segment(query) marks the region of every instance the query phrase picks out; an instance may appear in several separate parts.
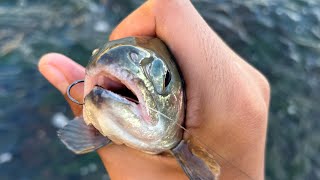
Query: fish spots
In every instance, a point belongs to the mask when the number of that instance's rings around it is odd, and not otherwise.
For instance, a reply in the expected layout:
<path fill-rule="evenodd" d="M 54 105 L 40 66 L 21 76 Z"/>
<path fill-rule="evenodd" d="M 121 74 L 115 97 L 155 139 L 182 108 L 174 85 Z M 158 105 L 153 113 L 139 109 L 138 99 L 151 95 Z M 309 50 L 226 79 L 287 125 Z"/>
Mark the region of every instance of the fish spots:
<path fill-rule="evenodd" d="M 92 52 L 92 56 L 96 55 L 99 51 L 99 49 L 94 49 Z"/>
<path fill-rule="evenodd" d="M 95 94 L 93 97 L 94 102 L 96 102 L 96 105 L 100 106 L 103 102 L 103 98 L 102 97 L 104 92 L 100 89 L 97 89 L 96 87 L 96 91 L 93 91 Z"/>
<path fill-rule="evenodd" d="M 130 52 L 129 55 L 132 61 L 136 63 L 139 63 L 139 57 L 137 53 L 135 52 Z"/>

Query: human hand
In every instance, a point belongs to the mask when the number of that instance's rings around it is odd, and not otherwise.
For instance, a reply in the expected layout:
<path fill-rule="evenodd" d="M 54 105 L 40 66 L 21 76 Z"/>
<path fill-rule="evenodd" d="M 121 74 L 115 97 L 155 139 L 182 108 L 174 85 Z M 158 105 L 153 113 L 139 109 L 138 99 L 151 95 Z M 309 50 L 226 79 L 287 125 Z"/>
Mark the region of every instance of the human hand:
<path fill-rule="evenodd" d="M 213 150 L 253 179 L 263 179 L 264 173 L 264 155 L 270 90 L 268 82 L 261 73 L 247 63 L 227 46 L 210 28 L 193 7 L 190 1 L 184 0 L 150 0 L 145 3 L 120 23 L 110 36 L 110 41 L 129 36 L 157 36 L 166 43 L 174 55 L 183 75 L 186 84 L 187 102 L 186 127 L 190 133 L 198 138 L 209 147 L 208 151 Z M 175 159 L 167 156 L 161 156 L 149 155 L 124 146 L 112 145 L 99 149 L 98 152 L 112 179 L 153 179 L 157 178 L 176 179 L 186 178 Z M 65 94 L 68 85 L 79 79 L 84 79 L 84 68 L 63 55 L 55 54 L 49 54 L 42 57 L 39 63 L 39 70 L 55 87 Z M 240 173 L 227 163 L 221 163 L 222 172 L 221 179 L 232 179 L 239 178 Z M 77 85 L 73 90 L 73 96 L 77 99 L 83 99 L 83 90 Z M 81 107 L 73 103 L 69 103 L 76 116 L 81 113 Z"/>

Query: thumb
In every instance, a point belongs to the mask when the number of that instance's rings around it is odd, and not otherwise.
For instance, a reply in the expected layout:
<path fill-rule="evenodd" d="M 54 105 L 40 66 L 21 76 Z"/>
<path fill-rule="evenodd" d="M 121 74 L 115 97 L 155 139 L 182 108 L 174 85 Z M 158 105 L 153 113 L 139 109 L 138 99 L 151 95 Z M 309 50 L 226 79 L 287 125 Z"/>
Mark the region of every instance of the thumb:
<path fill-rule="evenodd" d="M 63 55 L 55 53 L 49 53 L 40 58 L 38 65 L 39 70 L 46 79 L 53 85 L 64 95 L 70 106 L 76 116 L 82 114 L 82 107 L 72 102 L 66 95 L 67 87 L 73 82 L 80 79 L 84 79 L 85 70 L 82 66 L 73 61 L 67 57 Z M 72 90 L 72 96 L 80 102 L 82 101 L 83 97 L 83 85 L 76 85 Z"/>

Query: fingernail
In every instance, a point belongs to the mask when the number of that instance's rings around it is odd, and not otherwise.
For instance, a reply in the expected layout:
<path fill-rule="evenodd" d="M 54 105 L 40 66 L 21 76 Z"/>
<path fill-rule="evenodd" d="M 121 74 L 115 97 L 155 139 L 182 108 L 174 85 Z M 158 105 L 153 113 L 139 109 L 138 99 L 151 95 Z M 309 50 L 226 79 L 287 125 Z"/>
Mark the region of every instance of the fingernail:
<path fill-rule="evenodd" d="M 65 94 L 68 86 L 69 85 L 67 80 L 65 78 L 64 74 L 57 68 L 49 63 L 50 61 L 45 56 L 41 58 L 39 62 L 39 70 L 44 77 L 54 86 L 63 94 Z"/>

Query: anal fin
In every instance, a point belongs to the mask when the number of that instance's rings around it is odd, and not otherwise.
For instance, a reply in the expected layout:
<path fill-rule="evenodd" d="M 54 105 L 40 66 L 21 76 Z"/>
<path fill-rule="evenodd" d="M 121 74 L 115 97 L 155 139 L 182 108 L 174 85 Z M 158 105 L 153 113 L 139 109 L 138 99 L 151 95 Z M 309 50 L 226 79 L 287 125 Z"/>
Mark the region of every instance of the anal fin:
<path fill-rule="evenodd" d="M 83 154 L 91 152 L 96 150 L 112 142 L 111 141 L 111 140 L 106 137 L 105 137 L 98 132 L 94 127 L 90 125 L 86 125 L 82 117 L 76 117 L 76 118 L 68 122 L 68 124 L 57 132 L 58 136 L 63 143 L 65 144 L 67 148 L 77 154 Z"/>

